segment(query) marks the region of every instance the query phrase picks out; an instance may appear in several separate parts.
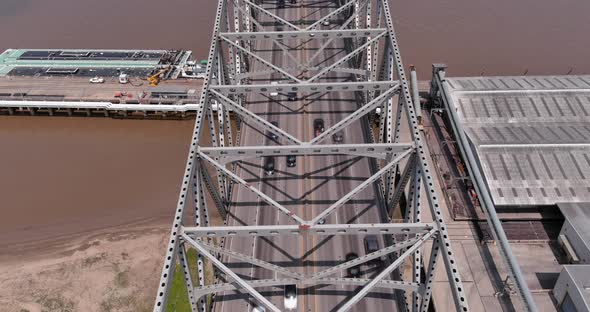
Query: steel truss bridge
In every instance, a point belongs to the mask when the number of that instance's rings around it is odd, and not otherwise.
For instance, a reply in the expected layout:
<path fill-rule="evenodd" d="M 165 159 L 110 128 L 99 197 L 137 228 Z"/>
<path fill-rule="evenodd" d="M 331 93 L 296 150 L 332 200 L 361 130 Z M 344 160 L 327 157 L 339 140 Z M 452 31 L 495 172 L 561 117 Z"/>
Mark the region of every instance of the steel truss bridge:
<path fill-rule="evenodd" d="M 469 309 L 433 179 L 428 150 L 420 126 L 416 87 L 411 88 L 403 66 L 389 5 L 387 0 L 298 0 L 294 3 L 274 0 L 218 0 L 206 73 L 193 133 L 153 311 L 165 311 L 176 265 L 181 265 L 192 311 L 247 311 L 263 307 L 268 311 L 283 311 L 283 286 L 292 284 L 298 286 L 298 311 L 400 310 L 428 311 L 432 297 L 435 263 L 443 262 L 456 309 L 463 312 Z M 190 247 L 198 252 L 197 276 L 192 276 L 186 256 Z M 381 249 L 366 249 L 362 242 L 371 234 L 377 237 Z M 270 158 L 274 159 L 275 174 L 265 176 L 264 169 Z M 296 155 L 296 167 L 287 167 L 284 160 L 287 155 Z M 326 122 L 324 131 L 313 131 L 316 118 Z M 209 223 L 213 214 L 220 214 L 224 225 Z M 333 142 L 335 133 L 345 134 L 343 142 Z M 354 268 L 363 268 L 360 276 L 349 273 Z"/>

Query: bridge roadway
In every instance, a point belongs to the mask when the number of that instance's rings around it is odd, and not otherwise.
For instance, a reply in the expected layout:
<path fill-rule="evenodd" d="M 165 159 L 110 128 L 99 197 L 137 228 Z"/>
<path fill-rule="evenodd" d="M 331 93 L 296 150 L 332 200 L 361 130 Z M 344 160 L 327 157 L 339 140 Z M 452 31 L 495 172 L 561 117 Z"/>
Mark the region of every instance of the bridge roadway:
<path fill-rule="evenodd" d="M 267 176 L 263 170 L 263 159 L 242 162 L 235 172 L 258 188 L 305 219 L 311 219 L 371 175 L 367 158 L 336 155 L 337 156 L 297 157 L 296 167 L 287 168 L 285 157 L 275 157 L 275 175 Z M 362 238 L 353 236 L 311 237 L 279 236 L 267 238 L 233 237 L 226 241 L 226 248 L 287 267 L 294 271 L 309 275 L 344 261 L 348 253 L 365 254 Z M 285 93 L 273 98 L 267 94 L 257 94 L 249 97 L 246 104 L 248 109 L 271 121 L 278 121 L 280 127 L 299 139 L 308 141 L 313 138 L 313 119 L 324 118 L 326 128 L 334 124 L 356 109 L 358 105 L 352 93 L 316 93 L 298 95 L 298 101 L 287 101 Z M 288 217 L 261 201 L 252 193 L 236 185 L 228 225 L 245 225 L 294 224 Z M 318 286 L 298 289 L 298 311 L 334 311 L 348 298 L 354 294 L 355 286 Z M 377 205 L 375 189 L 370 186 L 327 218 L 326 223 L 367 223 L 380 222 L 380 213 Z M 322 8 L 310 1 L 291 6 L 287 3 L 285 8 L 276 8 L 274 1 L 264 1 L 263 6 L 274 11 L 278 15 L 290 21 L 296 21 L 303 17 L 312 21 L 336 8 L 337 4 L 323 1 Z M 392 298 L 392 293 L 380 293 L 378 289 L 357 304 L 353 311 L 369 311 L 396 310 L 396 305 Z M 228 292 L 217 296 L 216 311 L 250 311 L 252 306 L 247 293 Z M 256 41 L 256 52 L 280 67 L 294 68 L 295 64 L 271 41 Z M 251 266 L 237 260 L 230 260 L 229 267 L 246 279 L 265 279 L 281 277 L 270 271 Z M 283 40 L 298 60 L 305 62 L 319 49 L 320 42 L 314 39 L 303 45 L 301 41 Z M 245 146 L 279 144 L 254 127 L 243 125 L 240 145 Z M 344 143 L 360 143 L 367 142 L 368 129 L 358 121 L 344 130 Z M 332 56 L 344 56 L 344 40 L 336 40 L 317 60 L 324 61 L 321 66 L 329 66 Z M 285 310 L 282 288 L 258 289 L 281 310 Z M 376 268 L 365 265 L 362 269 L 364 278 L 377 275 Z M 341 81 L 352 78 L 348 74 L 332 74 L 329 79 Z M 278 73 L 252 82 L 259 83 L 280 79 Z M 252 71 L 265 70 L 259 63 L 253 63 Z M 268 26 L 264 30 L 277 30 L 276 27 Z M 326 28 L 336 28 L 336 23 Z M 331 138 L 323 142 L 331 143 Z"/>

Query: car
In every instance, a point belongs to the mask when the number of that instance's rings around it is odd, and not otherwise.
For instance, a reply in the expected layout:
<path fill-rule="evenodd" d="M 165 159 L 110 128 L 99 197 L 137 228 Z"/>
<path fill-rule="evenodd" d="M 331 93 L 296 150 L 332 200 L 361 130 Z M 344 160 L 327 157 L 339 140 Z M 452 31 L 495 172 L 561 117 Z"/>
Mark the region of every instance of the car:
<path fill-rule="evenodd" d="M 94 77 L 89 80 L 91 84 L 92 83 L 104 83 L 105 81 L 105 79 L 101 77 Z"/>
<path fill-rule="evenodd" d="M 288 101 L 296 101 L 297 99 L 297 93 L 295 92 L 288 92 L 287 97 L 288 97 Z"/>
<path fill-rule="evenodd" d="M 364 240 L 365 251 L 367 255 L 368 254 L 369 254 L 379 250 L 380 249 L 378 239 L 376 235 L 367 235 Z M 380 264 L 382 260 L 383 261 L 387 259 L 386 258 L 385 256 L 380 257 L 382 258 L 377 258 L 371 261 L 371 263 L 376 264 Z"/>
<path fill-rule="evenodd" d="M 330 21 L 328 20 L 323 20 L 322 23 L 323 26 L 329 26 L 330 25 Z"/>
<path fill-rule="evenodd" d="M 286 158 L 287 163 L 287 167 L 295 167 L 296 165 L 296 156 L 294 155 L 288 155 Z"/>
<path fill-rule="evenodd" d="M 285 0 L 277 0 L 277 4 L 278 8 L 284 8 L 285 6 Z"/>
<path fill-rule="evenodd" d="M 357 265 L 347 269 L 347 272 L 350 277 L 355 278 L 359 278 L 361 275 L 361 269 L 359 265 Z M 354 253 L 350 253 L 346 255 L 346 262 L 348 262 L 358 258 L 358 255 Z"/>
<path fill-rule="evenodd" d="M 376 251 L 379 250 L 379 245 L 378 240 L 376 235 L 367 235 L 364 240 L 364 242 L 365 252 L 368 254 Z"/>
<path fill-rule="evenodd" d="M 252 310 L 250 311 L 253 312 L 266 312 L 266 309 L 262 306 L 253 306 Z"/>
<path fill-rule="evenodd" d="M 119 75 L 118 80 L 119 78 L 119 83 L 122 84 L 127 84 L 129 81 L 129 76 L 126 74 L 121 72 Z"/>
<path fill-rule="evenodd" d="M 341 131 L 337 131 L 339 132 L 334 133 L 332 137 L 334 143 L 342 143 L 343 141 L 343 132 Z"/>
<path fill-rule="evenodd" d="M 277 40 L 278 42 L 282 42 L 283 40 L 283 36 L 284 35 L 280 34 L 276 36 L 278 37 Z M 277 26 L 276 29 L 277 32 L 281 32 L 285 30 L 284 29 L 282 26 Z"/>
<path fill-rule="evenodd" d="M 284 305 L 286 309 L 291 310 L 297 309 L 297 290 L 296 285 L 285 285 L 284 290 Z"/>
<path fill-rule="evenodd" d="M 264 169 L 266 174 L 269 175 L 269 176 L 274 174 L 275 166 L 274 156 L 267 156 L 266 158 L 265 156 Z"/>
<path fill-rule="evenodd" d="M 268 94 L 272 97 L 274 97 L 278 96 L 278 92 L 276 91 L 272 91 Z M 277 85 L 279 84 L 278 81 L 273 81 L 272 80 L 271 85 L 275 86 L 273 85 Z"/>
<path fill-rule="evenodd" d="M 322 219 L 318 220 L 318 224 L 322 225 L 325 224 L 326 220 L 325 218 L 320 218 Z"/>
<path fill-rule="evenodd" d="M 277 134 L 273 132 L 269 132 L 268 135 L 272 140 L 278 140 L 278 138 L 279 138 Z M 278 121 L 271 121 L 271 124 L 275 126 L 276 127 L 278 127 Z"/>
<path fill-rule="evenodd" d="M 324 120 L 322 119 L 315 119 L 313 123 L 314 131 L 316 137 L 324 131 Z"/>

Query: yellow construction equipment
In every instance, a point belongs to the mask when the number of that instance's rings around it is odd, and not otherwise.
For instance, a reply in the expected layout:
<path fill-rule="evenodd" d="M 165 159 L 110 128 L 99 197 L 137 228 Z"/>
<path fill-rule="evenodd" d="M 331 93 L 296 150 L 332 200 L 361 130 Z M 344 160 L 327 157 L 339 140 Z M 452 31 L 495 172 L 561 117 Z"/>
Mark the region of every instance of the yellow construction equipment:
<path fill-rule="evenodd" d="M 161 79 L 160 76 L 161 75 L 165 72 L 166 72 L 167 69 L 162 69 L 158 71 L 158 72 L 151 76 L 147 78 L 147 81 L 151 84 L 149 85 L 153 87 L 158 85 Z"/>

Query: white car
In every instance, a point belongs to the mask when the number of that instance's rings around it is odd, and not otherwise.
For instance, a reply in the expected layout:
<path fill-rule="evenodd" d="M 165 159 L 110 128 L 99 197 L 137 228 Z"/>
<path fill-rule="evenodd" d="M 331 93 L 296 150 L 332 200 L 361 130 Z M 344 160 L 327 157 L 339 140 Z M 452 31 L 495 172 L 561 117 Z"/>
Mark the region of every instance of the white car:
<path fill-rule="evenodd" d="M 267 310 L 264 307 L 260 306 L 255 306 L 253 307 L 251 312 L 264 312 Z"/>
<path fill-rule="evenodd" d="M 284 304 L 285 308 L 289 310 L 293 310 L 297 309 L 297 289 L 296 285 L 285 285 L 284 290 Z"/>
<path fill-rule="evenodd" d="M 329 26 L 330 25 L 330 21 L 328 20 L 323 20 L 322 23 L 323 26 Z"/>
<path fill-rule="evenodd" d="M 90 83 L 103 83 L 105 82 L 104 78 L 100 77 L 94 77 L 90 79 Z"/>
<path fill-rule="evenodd" d="M 273 91 L 268 94 L 272 97 L 274 97 L 278 96 L 278 92 L 274 91 Z M 271 85 L 278 85 L 278 82 L 277 81 L 273 81 L 272 80 Z"/>

